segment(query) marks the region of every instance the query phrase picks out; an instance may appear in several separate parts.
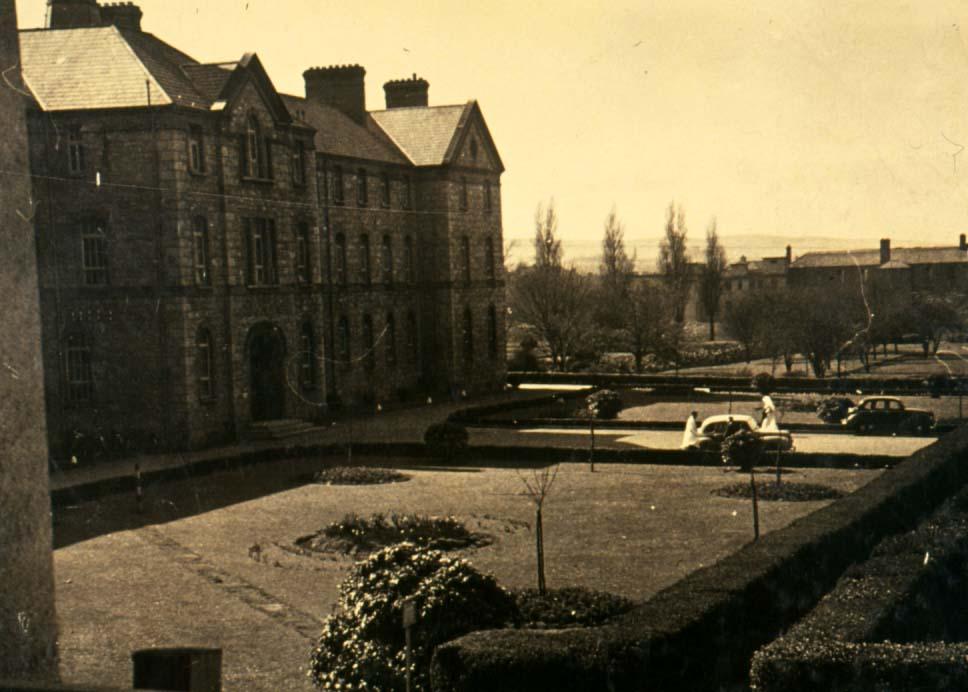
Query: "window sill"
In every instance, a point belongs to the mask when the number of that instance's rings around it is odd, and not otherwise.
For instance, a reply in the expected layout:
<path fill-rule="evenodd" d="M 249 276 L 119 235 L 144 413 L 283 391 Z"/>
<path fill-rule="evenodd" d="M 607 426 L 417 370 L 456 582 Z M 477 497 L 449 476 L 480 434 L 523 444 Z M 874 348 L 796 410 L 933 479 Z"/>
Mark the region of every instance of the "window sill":
<path fill-rule="evenodd" d="M 247 284 L 246 287 L 247 289 L 257 291 L 270 291 L 278 289 L 281 285 L 277 283 L 272 284 Z"/>
<path fill-rule="evenodd" d="M 274 179 L 262 177 L 242 176 L 242 181 L 244 182 L 257 184 L 269 186 L 274 184 Z"/>
<path fill-rule="evenodd" d="M 190 168 L 189 167 L 188 172 L 192 177 L 201 178 L 206 177 L 207 171 L 203 169 L 197 170 Z"/>
<path fill-rule="evenodd" d="M 199 397 L 199 403 L 204 406 L 209 407 L 214 406 L 217 402 L 217 398 L 214 396 L 207 396 L 205 397 Z"/>

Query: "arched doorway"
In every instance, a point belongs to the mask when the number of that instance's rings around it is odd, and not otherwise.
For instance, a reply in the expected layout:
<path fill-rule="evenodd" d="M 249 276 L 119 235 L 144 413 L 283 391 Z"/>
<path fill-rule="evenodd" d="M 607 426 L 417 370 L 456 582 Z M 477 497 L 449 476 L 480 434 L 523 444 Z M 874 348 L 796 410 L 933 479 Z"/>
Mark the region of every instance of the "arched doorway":
<path fill-rule="evenodd" d="M 277 326 L 267 323 L 262 323 L 253 327 L 249 332 L 248 343 L 251 413 L 253 421 L 274 420 L 284 418 L 285 412 L 286 385 L 285 380 L 285 340 L 282 332 Z"/>

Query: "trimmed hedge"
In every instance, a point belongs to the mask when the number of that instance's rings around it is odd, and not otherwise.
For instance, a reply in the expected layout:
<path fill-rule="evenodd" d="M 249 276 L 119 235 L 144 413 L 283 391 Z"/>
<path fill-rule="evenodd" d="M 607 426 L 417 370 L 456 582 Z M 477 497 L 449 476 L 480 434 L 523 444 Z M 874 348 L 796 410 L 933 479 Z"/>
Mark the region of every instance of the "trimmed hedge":
<path fill-rule="evenodd" d="M 968 480 L 968 467 L 961 459 L 968 451 L 968 428 L 962 428 L 909 458 L 853 494 L 758 540 L 714 565 L 695 572 L 609 624 L 580 631 L 551 631 L 477 632 L 438 647 L 432 666 L 433 688 L 439 692 L 501 689 L 510 692 L 538 690 L 714 690 L 746 680 L 753 653 L 809 611 L 851 563 L 864 558 L 883 537 L 908 529 Z"/>
<path fill-rule="evenodd" d="M 947 641 L 964 642 L 968 633 L 968 492 L 963 490 L 916 530 L 888 538 L 876 547 L 870 559 L 849 569 L 834 588 L 811 613 L 785 635 L 755 653 L 751 673 L 753 689 L 763 692 L 818 692 L 830 690 L 855 691 L 881 689 L 968 689 L 968 648 L 963 644 L 948 645 Z"/>

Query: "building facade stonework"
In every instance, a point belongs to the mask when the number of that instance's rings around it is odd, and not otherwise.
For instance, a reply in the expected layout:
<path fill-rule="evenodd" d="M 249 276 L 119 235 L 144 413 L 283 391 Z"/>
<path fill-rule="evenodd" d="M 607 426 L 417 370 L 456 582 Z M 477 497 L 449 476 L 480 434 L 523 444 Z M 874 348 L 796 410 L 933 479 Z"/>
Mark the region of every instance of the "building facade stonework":
<path fill-rule="evenodd" d="M 227 63 L 201 64 L 141 28 L 141 12 L 133 5 L 99 5 L 93 0 L 52 0 L 49 28 L 20 31 L 25 81 L 35 101 L 28 111 L 49 427 L 54 446 L 66 450 L 77 431 L 170 448 L 200 447 L 242 437 L 254 423 L 284 419 L 316 420 L 334 405 L 370 405 L 445 392 L 482 392 L 502 387 L 504 376 L 505 307 L 500 194 L 502 163 L 477 103 L 429 107 L 427 81 L 415 77 L 386 84 L 387 109 L 367 111 L 362 66 L 307 69 L 305 97 L 278 93 L 255 53 Z"/>

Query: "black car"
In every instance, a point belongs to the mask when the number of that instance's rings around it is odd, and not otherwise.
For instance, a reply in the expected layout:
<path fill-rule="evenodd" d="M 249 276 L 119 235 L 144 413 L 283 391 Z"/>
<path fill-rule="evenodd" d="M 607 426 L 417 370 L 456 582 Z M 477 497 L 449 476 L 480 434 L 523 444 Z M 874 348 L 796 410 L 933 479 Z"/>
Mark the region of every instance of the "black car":
<path fill-rule="evenodd" d="M 851 408 L 841 422 L 843 427 L 850 431 L 863 434 L 881 433 L 886 434 L 921 434 L 929 432 L 934 426 L 935 422 L 933 413 L 927 410 L 907 408 L 898 397 L 866 397 L 855 407 Z"/>

